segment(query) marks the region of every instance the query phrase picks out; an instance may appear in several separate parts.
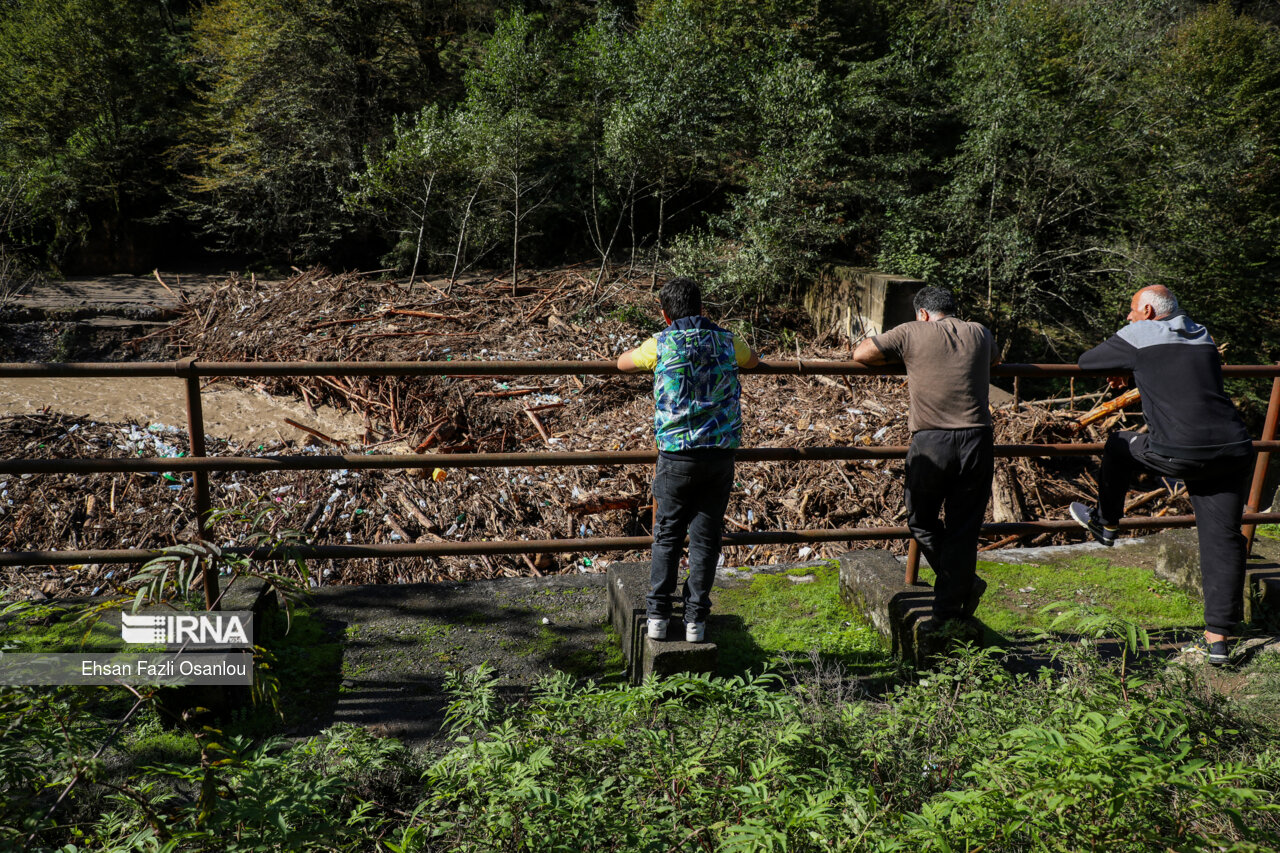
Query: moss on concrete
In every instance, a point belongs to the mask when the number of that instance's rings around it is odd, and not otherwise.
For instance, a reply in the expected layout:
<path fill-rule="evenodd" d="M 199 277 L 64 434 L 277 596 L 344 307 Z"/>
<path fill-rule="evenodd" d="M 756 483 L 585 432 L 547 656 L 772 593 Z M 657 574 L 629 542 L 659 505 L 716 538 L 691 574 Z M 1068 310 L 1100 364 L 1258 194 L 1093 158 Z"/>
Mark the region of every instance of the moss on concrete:
<path fill-rule="evenodd" d="M 227 733 L 260 736 L 277 733 L 283 723 L 286 729 L 293 729 L 308 722 L 331 703 L 340 690 L 341 679 L 348 674 L 343 667 L 343 649 L 341 640 L 326 632 L 323 621 L 308 608 L 297 607 L 289 620 L 281 610 L 267 615 L 272 621 L 270 647 L 259 667 L 259 679 L 274 678 L 276 686 L 276 710 L 265 704 L 236 711 L 225 727 Z"/>
<path fill-rule="evenodd" d="M 120 650 L 122 642 L 119 629 L 95 619 L 79 621 L 87 609 L 87 605 L 38 605 L 24 609 L 6 622 L 0 624 L 0 648 L 13 652 L 91 652 Z M 153 647 L 134 646 L 133 651 L 149 650 Z"/>
<path fill-rule="evenodd" d="M 601 639 L 589 647 L 568 649 L 554 659 L 552 667 L 580 678 L 594 680 L 599 683 L 623 683 L 626 679 L 626 667 L 619 637 L 607 620 L 601 622 Z"/>
<path fill-rule="evenodd" d="M 1170 629 L 1193 629 L 1202 624 L 1202 606 L 1199 599 L 1154 576 L 1149 569 L 1117 565 L 1105 558 L 1089 555 L 1061 563 L 1033 564 L 1007 564 L 979 561 L 977 573 L 988 582 L 988 589 L 975 616 L 996 634 L 1009 638 L 1040 633 L 1048 629 L 1054 619 L 1054 612 L 1042 612 L 1047 605 L 1062 602 L 1104 610 L 1151 630 Z M 921 578 L 932 584 L 934 577 L 930 569 L 922 567 Z"/>
<path fill-rule="evenodd" d="M 889 666 L 888 650 L 880 635 L 863 617 L 848 610 L 839 599 L 839 565 L 833 562 L 822 565 L 792 569 L 779 573 L 758 573 L 746 582 L 728 581 L 713 591 L 713 613 L 721 618 L 714 623 L 717 634 L 711 638 L 720 646 L 720 668 L 723 673 L 736 673 L 777 662 L 783 656 L 806 656 L 815 651 L 821 658 L 858 671 L 875 670 Z"/>

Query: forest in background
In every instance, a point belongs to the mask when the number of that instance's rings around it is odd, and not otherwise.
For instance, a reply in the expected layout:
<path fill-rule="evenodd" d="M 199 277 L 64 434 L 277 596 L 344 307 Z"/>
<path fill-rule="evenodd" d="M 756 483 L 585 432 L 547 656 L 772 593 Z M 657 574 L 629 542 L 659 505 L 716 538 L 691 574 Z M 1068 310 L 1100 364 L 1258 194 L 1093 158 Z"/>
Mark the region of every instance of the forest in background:
<path fill-rule="evenodd" d="M 1271 2 L 1204 3 L 1193 0 L 765 0 L 450 2 L 443 0 L 0 0 L 0 280 L 12 289 L 34 273 L 146 271 L 155 265 L 242 264 L 266 271 L 311 263 L 447 275 L 585 259 L 696 274 L 724 301 L 758 306 L 790 298 L 828 261 L 877 268 L 956 288 L 966 314 L 988 322 L 1013 360 L 1068 360 L 1120 322 L 1121 304 L 1137 286 L 1164 282 L 1224 345 L 1228 362 L 1268 362 L 1280 356 L 1275 288 L 1280 258 L 1280 9 Z"/>

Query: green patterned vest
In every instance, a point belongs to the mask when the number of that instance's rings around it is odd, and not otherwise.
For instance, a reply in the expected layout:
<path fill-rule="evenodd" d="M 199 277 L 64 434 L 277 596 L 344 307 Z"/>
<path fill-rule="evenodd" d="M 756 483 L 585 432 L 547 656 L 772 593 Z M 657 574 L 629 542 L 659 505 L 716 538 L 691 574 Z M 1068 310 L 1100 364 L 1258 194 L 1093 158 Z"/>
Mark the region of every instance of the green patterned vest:
<path fill-rule="evenodd" d="M 678 319 L 657 336 L 657 363 L 654 371 L 655 421 L 656 443 L 660 451 L 675 452 L 707 448 L 733 449 L 739 447 L 741 439 L 740 385 L 732 333 L 716 325 L 705 317 L 696 316 Z"/>

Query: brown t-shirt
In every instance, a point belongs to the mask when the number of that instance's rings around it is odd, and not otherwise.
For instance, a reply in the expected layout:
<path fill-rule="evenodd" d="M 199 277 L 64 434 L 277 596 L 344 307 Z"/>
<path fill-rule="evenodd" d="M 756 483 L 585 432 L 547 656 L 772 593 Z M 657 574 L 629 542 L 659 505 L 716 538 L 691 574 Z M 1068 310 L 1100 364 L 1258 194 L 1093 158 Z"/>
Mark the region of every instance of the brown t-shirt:
<path fill-rule="evenodd" d="M 979 323 L 962 321 L 952 316 L 935 321 L 910 321 L 871 339 L 887 358 L 904 362 L 907 371 L 910 399 L 908 426 L 911 432 L 928 429 L 956 429 L 990 425 L 989 395 L 990 369 L 995 353 L 993 336 L 987 328 Z"/>

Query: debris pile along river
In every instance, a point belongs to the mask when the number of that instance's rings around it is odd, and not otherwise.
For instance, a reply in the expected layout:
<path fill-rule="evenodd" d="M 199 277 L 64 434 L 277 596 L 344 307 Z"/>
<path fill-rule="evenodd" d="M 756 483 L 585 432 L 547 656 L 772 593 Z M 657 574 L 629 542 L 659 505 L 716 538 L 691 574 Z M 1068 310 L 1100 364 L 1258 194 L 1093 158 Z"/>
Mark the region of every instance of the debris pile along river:
<path fill-rule="evenodd" d="M 648 276 L 599 286 L 583 269 L 569 268 L 528 276 L 515 295 L 501 278 L 419 283 L 412 291 L 400 283 L 314 269 L 273 283 L 234 276 L 183 302 L 183 313 L 165 332 L 173 356 L 212 361 L 610 360 L 660 328 Z M 652 500 L 648 465 L 561 468 L 453 469 L 441 480 L 419 469 L 210 474 L 214 507 L 269 508 L 263 523 L 275 530 L 295 530 L 317 544 L 648 535 Z M 319 419 L 264 424 L 277 438 L 249 441 L 233 436 L 207 436 L 209 455 L 640 450 L 653 448 L 651 380 L 643 376 L 579 377 L 277 377 L 215 380 L 301 403 L 302 411 L 323 406 L 348 412 L 362 425 L 356 441 L 329 434 Z M 160 547 L 188 540 L 194 535 L 190 475 L 0 476 L 0 549 L 13 550 Z M 903 524 L 902 460 L 867 461 L 739 463 L 725 530 L 753 531 Z M 744 446 L 906 445 L 907 391 L 903 377 L 874 377 L 748 376 L 743 379 Z M 0 452 L 4 457 L 175 456 L 190 452 L 184 427 L 172 424 L 114 422 L 50 410 L 0 418 Z M 593 554 L 585 551 L 549 557 L 521 556 L 371 559 L 319 562 L 311 567 L 317 584 L 436 581 L 598 570 L 609 559 L 644 559 L 645 553 Z M 1088 459 L 998 460 L 992 513 L 1000 520 L 1065 517 L 1067 504 L 1095 494 Z M 716 318 L 744 332 L 765 358 L 845 359 L 848 342 L 815 331 L 801 315 Z M 83 595 L 114 589 L 131 575 L 127 566 L 0 568 L 0 584 L 17 596 Z M 1058 405 L 998 406 L 994 414 L 998 444 L 1101 439 L 1115 420 L 1102 421 L 1075 437 L 1070 429 L 1078 414 Z M 851 547 L 889 547 L 903 553 L 906 542 L 726 547 L 727 564 L 746 565 L 832 557 Z M 249 531 L 230 517 L 213 531 L 218 542 L 235 542 Z M 1147 505 L 1152 513 L 1185 511 L 1186 499 L 1155 496 Z M 769 329 L 798 329 L 802 345 Z M 1047 534 L 1023 542 L 1058 541 Z"/>

